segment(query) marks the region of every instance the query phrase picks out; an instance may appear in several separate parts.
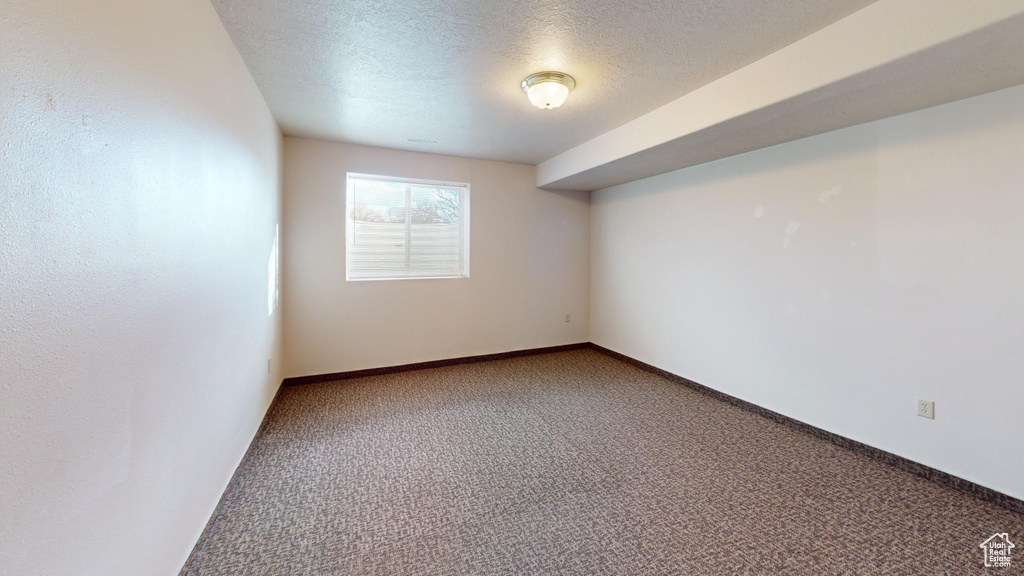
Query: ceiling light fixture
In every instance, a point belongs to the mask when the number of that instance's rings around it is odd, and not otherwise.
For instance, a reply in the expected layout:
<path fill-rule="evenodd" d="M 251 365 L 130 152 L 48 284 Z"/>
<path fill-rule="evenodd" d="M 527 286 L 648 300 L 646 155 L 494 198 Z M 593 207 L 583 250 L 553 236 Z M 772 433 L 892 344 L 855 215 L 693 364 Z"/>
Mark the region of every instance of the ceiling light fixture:
<path fill-rule="evenodd" d="M 542 109 L 552 109 L 561 106 L 575 85 L 574 79 L 566 73 L 548 71 L 532 74 L 522 81 L 521 86 L 533 105 Z"/>

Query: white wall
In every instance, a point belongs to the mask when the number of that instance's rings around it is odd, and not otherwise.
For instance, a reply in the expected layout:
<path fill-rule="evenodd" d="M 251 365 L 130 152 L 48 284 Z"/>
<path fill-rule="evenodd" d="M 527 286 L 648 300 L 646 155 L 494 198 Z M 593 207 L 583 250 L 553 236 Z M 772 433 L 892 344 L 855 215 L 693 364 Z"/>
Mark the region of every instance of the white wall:
<path fill-rule="evenodd" d="M 767 408 L 1024 499 L 1024 445 L 1020 441 L 1024 399 L 1024 137 L 1024 86 L 964 101 L 867 124 L 600 191 L 592 195 L 591 262 L 591 340 L 596 343 Z M 918 397 L 936 401 L 935 421 L 914 415 Z"/>
<path fill-rule="evenodd" d="M 319 374 L 580 342 L 588 340 L 589 195 L 536 190 L 534 166 L 477 160 L 285 137 L 284 286 L 286 376 Z M 471 278 L 345 282 L 345 174 L 349 172 L 471 183 Z M 564 323 L 567 312 L 573 321 Z"/>
<path fill-rule="evenodd" d="M 0 573 L 14 575 L 171 575 L 180 569 L 257 427 L 280 381 L 277 368 L 267 374 L 267 358 L 278 353 L 278 312 L 268 317 L 268 262 L 279 212 L 280 132 L 208 0 L 4 0 L 0 26 L 0 89 L 2 144 L 0 174 Z"/>

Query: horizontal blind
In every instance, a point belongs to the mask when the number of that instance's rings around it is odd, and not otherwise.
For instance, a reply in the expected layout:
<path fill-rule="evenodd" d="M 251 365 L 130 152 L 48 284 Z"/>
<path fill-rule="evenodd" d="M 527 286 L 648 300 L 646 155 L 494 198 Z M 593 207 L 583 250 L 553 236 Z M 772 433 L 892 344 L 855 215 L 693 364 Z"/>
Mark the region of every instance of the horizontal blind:
<path fill-rule="evenodd" d="M 448 278 L 468 276 L 468 185 L 349 175 L 347 201 L 346 268 L 348 280 L 420 278 Z"/>

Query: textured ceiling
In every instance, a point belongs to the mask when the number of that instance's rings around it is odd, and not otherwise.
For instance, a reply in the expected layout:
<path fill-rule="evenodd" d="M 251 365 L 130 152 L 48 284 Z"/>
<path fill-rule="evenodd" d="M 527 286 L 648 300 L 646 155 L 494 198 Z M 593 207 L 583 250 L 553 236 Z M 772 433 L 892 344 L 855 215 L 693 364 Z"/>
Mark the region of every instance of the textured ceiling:
<path fill-rule="evenodd" d="M 572 0 L 558 2 L 529 0 L 211 0 L 260 87 L 284 133 L 384 147 L 536 164 L 624 123 L 773 52 L 873 2 L 868 0 Z M 549 111 L 532 108 L 518 84 L 529 73 L 550 69 L 568 72 L 578 83 L 563 108 Z M 408 139 L 435 140 L 437 145 L 413 143 Z"/>

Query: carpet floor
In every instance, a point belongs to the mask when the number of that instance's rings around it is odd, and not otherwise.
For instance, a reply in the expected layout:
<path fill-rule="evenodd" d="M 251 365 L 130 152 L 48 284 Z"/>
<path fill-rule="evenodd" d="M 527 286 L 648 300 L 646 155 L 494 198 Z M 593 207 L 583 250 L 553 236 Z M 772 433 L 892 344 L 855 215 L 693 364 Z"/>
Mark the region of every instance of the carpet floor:
<path fill-rule="evenodd" d="M 996 532 L 1008 532 L 1024 551 L 1024 517 L 901 471 L 588 349 L 284 388 L 182 574 L 191 576 L 365 574 L 680 574 L 703 575 L 770 574 L 1022 574 L 1024 554 L 1008 569 L 984 569 L 981 542 Z"/>

